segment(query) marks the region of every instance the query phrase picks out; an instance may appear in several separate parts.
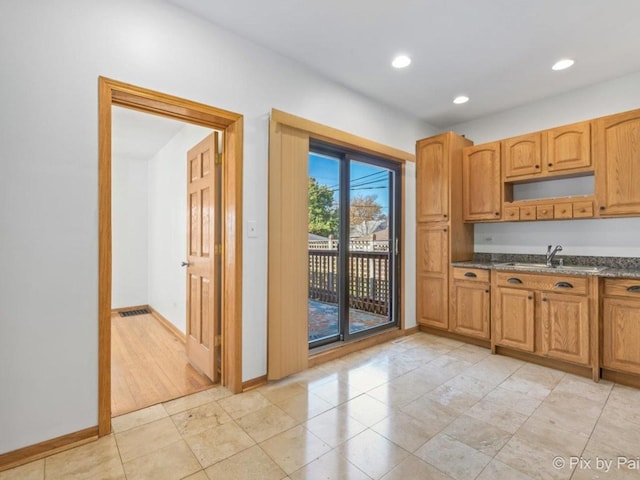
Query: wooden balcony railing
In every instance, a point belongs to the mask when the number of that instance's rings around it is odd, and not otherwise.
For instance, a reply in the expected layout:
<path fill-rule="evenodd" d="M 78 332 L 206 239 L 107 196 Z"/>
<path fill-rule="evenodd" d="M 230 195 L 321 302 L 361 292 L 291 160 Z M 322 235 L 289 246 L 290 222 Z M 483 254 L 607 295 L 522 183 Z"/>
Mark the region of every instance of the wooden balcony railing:
<path fill-rule="evenodd" d="M 349 307 L 363 311 L 388 316 L 390 288 L 389 282 L 391 277 L 389 251 L 350 251 L 348 264 L 349 268 L 348 280 L 349 302 Z M 309 249 L 309 298 L 328 303 L 338 304 L 338 250 L 321 250 Z"/>

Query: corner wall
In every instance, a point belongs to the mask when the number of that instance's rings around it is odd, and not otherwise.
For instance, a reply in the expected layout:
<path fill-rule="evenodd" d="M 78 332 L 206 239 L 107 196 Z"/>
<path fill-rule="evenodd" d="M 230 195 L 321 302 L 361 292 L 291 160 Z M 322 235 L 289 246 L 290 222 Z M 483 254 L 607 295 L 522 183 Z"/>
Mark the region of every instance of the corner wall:
<path fill-rule="evenodd" d="M 159 151 L 149 160 L 148 217 L 148 302 L 152 307 L 184 333 L 186 329 L 186 270 L 180 263 L 186 260 L 187 244 L 186 234 L 187 216 L 187 188 L 187 166 L 186 161 L 187 151 L 213 131 L 210 129 L 186 123 L 183 128 Z"/>

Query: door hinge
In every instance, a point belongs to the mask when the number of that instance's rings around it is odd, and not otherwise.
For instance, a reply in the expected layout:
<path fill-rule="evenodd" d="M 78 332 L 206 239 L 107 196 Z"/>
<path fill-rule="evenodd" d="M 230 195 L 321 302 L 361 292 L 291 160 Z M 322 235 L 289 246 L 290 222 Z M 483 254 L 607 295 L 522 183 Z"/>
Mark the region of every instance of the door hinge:
<path fill-rule="evenodd" d="M 215 335 L 214 340 L 214 347 L 217 347 L 222 345 L 222 339 L 221 335 Z"/>
<path fill-rule="evenodd" d="M 220 165 L 222 164 L 223 160 L 223 154 L 221 153 L 217 153 L 215 157 L 215 164 Z"/>
<path fill-rule="evenodd" d="M 217 255 L 222 255 L 223 251 L 223 245 L 221 244 L 215 244 L 214 249 L 214 254 Z"/>

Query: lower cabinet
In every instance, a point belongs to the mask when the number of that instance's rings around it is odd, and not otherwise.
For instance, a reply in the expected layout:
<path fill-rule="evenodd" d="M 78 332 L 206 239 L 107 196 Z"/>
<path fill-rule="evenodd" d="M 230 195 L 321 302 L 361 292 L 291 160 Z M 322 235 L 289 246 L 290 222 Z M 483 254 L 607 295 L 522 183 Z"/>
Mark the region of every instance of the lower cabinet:
<path fill-rule="evenodd" d="M 583 366 L 592 366 L 596 376 L 597 361 L 592 354 L 595 353 L 591 347 L 591 335 L 597 335 L 597 328 L 592 328 L 597 317 L 593 295 L 597 295 L 597 278 L 509 272 L 494 271 L 492 324 L 494 332 L 493 345 L 506 347 L 531 353 L 551 359 L 574 363 Z"/>
<path fill-rule="evenodd" d="M 640 280 L 618 279 L 604 279 L 604 295 L 602 305 L 602 323 L 603 367 L 623 373 L 640 374 Z"/>
<path fill-rule="evenodd" d="M 590 349 L 589 320 L 589 298 L 584 296 L 578 296 L 567 294 L 556 294 L 544 292 L 541 295 L 541 307 L 540 311 L 541 331 L 540 353 L 551 358 L 587 365 L 590 363 L 589 355 Z"/>
<path fill-rule="evenodd" d="M 490 336 L 490 287 L 488 270 L 452 268 L 451 308 L 450 330 L 458 334 L 489 340 Z"/>
<path fill-rule="evenodd" d="M 449 325 L 448 316 L 448 306 L 447 302 L 448 296 L 448 280 L 447 276 L 438 276 L 420 275 L 417 280 L 418 316 L 418 323 L 427 326 L 443 329 L 447 329 Z"/>
<path fill-rule="evenodd" d="M 528 352 L 534 352 L 534 292 L 526 289 L 502 288 L 497 289 L 494 296 L 495 300 L 494 309 L 494 325 L 495 337 L 494 344 L 509 347 Z"/>

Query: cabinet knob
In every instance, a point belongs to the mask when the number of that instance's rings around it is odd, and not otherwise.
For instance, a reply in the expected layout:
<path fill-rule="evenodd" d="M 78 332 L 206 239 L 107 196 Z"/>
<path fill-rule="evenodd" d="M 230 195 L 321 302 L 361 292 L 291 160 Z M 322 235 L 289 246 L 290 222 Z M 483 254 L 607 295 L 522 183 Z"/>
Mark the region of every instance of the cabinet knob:
<path fill-rule="evenodd" d="M 495 212 L 495 216 L 499 216 L 501 214 L 499 212 Z"/>
<path fill-rule="evenodd" d="M 531 300 L 534 298 L 531 296 L 526 297 L 529 299 L 527 300 Z"/>
<path fill-rule="evenodd" d="M 538 169 L 540 168 L 540 165 L 535 165 L 535 168 Z"/>
<path fill-rule="evenodd" d="M 490 290 L 486 289 L 488 290 L 485 290 L 485 293 L 490 293 Z"/>
<path fill-rule="evenodd" d="M 552 163 L 548 163 L 549 168 L 550 167 L 554 165 Z"/>
<path fill-rule="evenodd" d="M 444 227 L 443 232 L 447 232 L 447 228 L 445 228 Z"/>
<path fill-rule="evenodd" d="M 542 298 L 542 300 L 543 302 L 547 302 L 547 298 Z"/>
<path fill-rule="evenodd" d="M 447 214 L 444 214 L 443 217 L 446 218 L 447 218 Z"/>
<path fill-rule="evenodd" d="M 605 206 L 601 206 L 598 208 L 602 211 L 606 209 L 606 207 Z"/>

